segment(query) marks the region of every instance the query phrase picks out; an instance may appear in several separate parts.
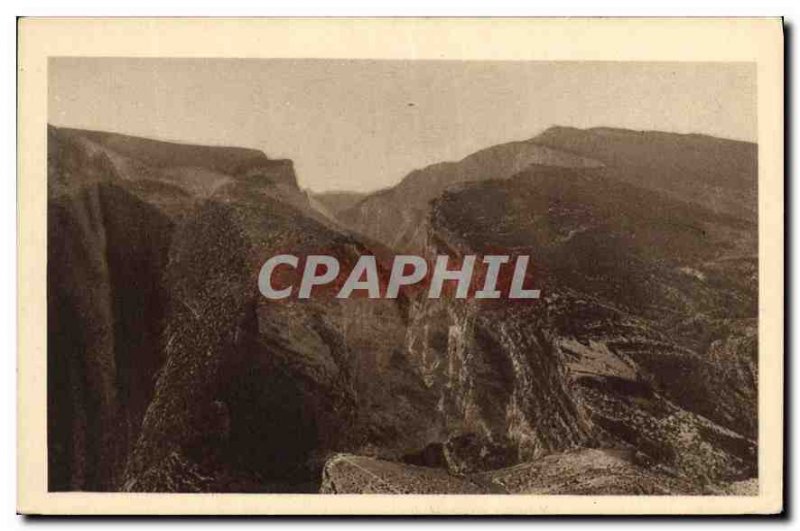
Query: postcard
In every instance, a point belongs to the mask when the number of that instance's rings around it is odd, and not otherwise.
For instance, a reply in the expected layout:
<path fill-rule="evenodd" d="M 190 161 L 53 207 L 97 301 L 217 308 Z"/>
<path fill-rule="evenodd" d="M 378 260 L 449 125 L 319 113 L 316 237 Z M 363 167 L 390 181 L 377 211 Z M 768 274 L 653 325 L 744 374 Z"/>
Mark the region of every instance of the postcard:
<path fill-rule="evenodd" d="M 783 28 L 781 19 L 490 19 L 112 19 L 22 18 L 19 22 L 19 192 L 18 511 L 27 514 L 415 514 L 776 514 L 783 509 Z"/>

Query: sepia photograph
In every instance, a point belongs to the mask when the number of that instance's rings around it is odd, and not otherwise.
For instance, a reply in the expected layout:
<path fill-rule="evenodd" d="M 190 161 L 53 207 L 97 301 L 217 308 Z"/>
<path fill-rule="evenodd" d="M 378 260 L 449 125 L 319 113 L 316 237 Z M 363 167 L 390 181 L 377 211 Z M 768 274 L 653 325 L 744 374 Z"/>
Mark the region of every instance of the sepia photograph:
<path fill-rule="evenodd" d="M 755 499 L 764 492 L 764 359 L 781 367 L 782 351 L 763 349 L 764 291 L 763 193 L 777 195 L 764 186 L 764 141 L 759 100 L 779 95 L 759 83 L 758 60 L 564 60 L 471 58 L 142 56 L 63 53 L 46 56 L 46 120 L 37 122 L 45 150 L 45 314 L 38 324 L 43 340 L 46 493 L 187 494 L 301 494 L 335 503 L 339 495 L 471 495 L 471 499 L 569 496 L 592 501 L 615 496 Z M 781 391 L 780 372 L 765 384 Z"/>

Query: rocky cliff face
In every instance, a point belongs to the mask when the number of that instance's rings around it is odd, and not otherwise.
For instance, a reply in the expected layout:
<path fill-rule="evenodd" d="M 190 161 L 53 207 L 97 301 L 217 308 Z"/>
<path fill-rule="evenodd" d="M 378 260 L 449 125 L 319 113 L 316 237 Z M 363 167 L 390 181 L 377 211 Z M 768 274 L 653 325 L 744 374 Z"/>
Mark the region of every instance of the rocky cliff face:
<path fill-rule="evenodd" d="M 158 346 L 166 300 L 164 276 L 171 236 L 177 221 L 191 207 L 192 197 L 182 189 L 163 182 L 128 180 L 113 162 L 110 154 L 99 144 L 72 132 L 50 128 L 48 138 L 48 410 L 49 480 L 51 489 L 111 490 L 120 479 L 127 453 L 134 442 L 152 393 L 154 375 L 163 362 L 163 353 Z"/>
<path fill-rule="evenodd" d="M 412 309 L 408 349 L 428 384 L 439 392 L 446 416 L 456 418 L 487 448 L 497 444 L 511 449 L 516 463 L 580 447 L 631 449 L 650 467 L 664 468 L 700 487 L 750 477 L 756 472 L 757 402 L 756 298 L 754 226 L 749 221 L 723 215 L 606 177 L 603 169 L 567 169 L 536 166 L 506 180 L 469 183 L 446 192 L 431 204 L 428 241 L 430 254 L 487 254 L 499 249 L 535 257 L 533 283 L 543 291 L 543 300 L 494 303 L 486 301 L 423 301 Z M 456 471 L 477 471 L 485 460 L 473 459 L 473 464 L 455 464 Z"/>
<path fill-rule="evenodd" d="M 54 490 L 247 491 L 315 489 L 324 453 L 335 449 L 358 450 L 379 444 L 382 451 L 400 455 L 409 447 L 424 447 L 435 403 L 403 355 L 404 316 L 397 302 L 326 299 L 269 304 L 257 291 L 257 275 L 263 260 L 279 252 L 335 254 L 346 265 L 369 251 L 363 243 L 339 231 L 309 206 L 285 163 L 272 163 L 249 152 L 214 153 L 208 167 L 196 169 L 149 165 L 151 143 L 118 153 L 116 144 L 98 143 L 102 135 L 50 128 L 49 329 L 49 426 L 50 488 Z M 201 190 L 191 176 L 206 179 L 211 171 L 217 178 Z M 220 173 L 245 166 L 243 173 Z M 177 173 L 188 183 L 175 183 Z"/>
<path fill-rule="evenodd" d="M 262 492 L 523 492 L 567 494 L 718 493 L 752 491 L 757 473 L 757 230 L 747 189 L 756 181 L 753 165 L 743 158 L 737 174 L 712 172 L 703 153 L 715 161 L 734 151 L 755 154 L 752 145 L 738 151 L 721 140 L 674 135 L 554 129 L 531 141 L 493 147 L 456 162 L 415 171 L 396 187 L 322 213 L 319 200 L 299 189 L 290 161 L 273 161 L 258 151 L 164 143 L 105 133 L 49 128 L 48 339 L 48 451 L 50 490 Z M 411 249 L 423 255 L 528 254 L 533 260 L 527 283 L 541 290 L 541 299 L 513 301 L 430 299 L 413 295 L 396 300 L 314 298 L 268 301 L 257 292 L 257 275 L 265 259 L 278 253 L 335 255 L 346 269 L 364 254 L 375 254 L 381 264 L 394 251 Z M 705 171 L 722 201 L 708 205 L 708 196 L 683 197 Z M 655 157 L 653 144 L 680 158 Z"/>

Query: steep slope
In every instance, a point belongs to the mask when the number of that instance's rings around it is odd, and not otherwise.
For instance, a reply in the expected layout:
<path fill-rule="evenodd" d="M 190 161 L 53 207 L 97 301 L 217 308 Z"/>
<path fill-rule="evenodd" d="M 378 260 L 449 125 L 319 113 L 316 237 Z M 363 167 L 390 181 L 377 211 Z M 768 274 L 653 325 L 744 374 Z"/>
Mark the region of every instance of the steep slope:
<path fill-rule="evenodd" d="M 167 144 L 100 133 L 49 128 L 48 403 L 49 486 L 51 490 L 306 490 L 318 484 L 321 455 L 332 449 L 358 450 L 370 442 L 398 455 L 424 445 L 435 405 L 400 353 L 404 334 L 403 314 L 398 303 L 364 304 L 364 300 L 269 304 L 258 293 L 255 279 L 266 256 L 286 249 L 337 254 L 345 263 L 368 251 L 363 244 L 341 232 L 313 208 L 297 184 L 289 161 L 273 161 L 249 151 Z"/>
<path fill-rule="evenodd" d="M 462 474 L 487 466 L 486 454 L 507 456 L 494 464 L 531 459 L 579 447 L 633 448 L 649 466 L 665 467 L 702 491 L 704 485 L 750 477 L 755 471 L 755 439 L 757 435 L 757 302 L 756 147 L 752 144 L 702 136 L 601 129 L 585 131 L 554 127 L 529 142 L 495 146 L 455 163 L 443 163 L 412 173 L 394 188 L 373 194 L 339 216 L 351 226 L 400 249 L 422 250 L 427 254 L 527 254 L 534 257 L 534 280 L 545 298 L 528 304 L 417 300 L 411 306 L 407 348 L 427 385 L 436 391 L 450 429 L 448 439 L 435 442 L 442 457 L 430 460 Z M 454 445 L 454 436 L 469 443 Z"/>
<path fill-rule="evenodd" d="M 347 226 L 358 232 L 383 243 L 399 251 L 418 250 L 425 244 L 428 202 L 454 184 L 477 180 L 508 178 L 532 164 L 537 164 L 561 167 L 598 167 L 600 163 L 592 159 L 541 146 L 530 141 L 507 143 L 476 152 L 460 161 L 435 164 L 409 174 L 396 186 L 371 194 L 350 208 L 340 212 L 337 217 Z"/>
<path fill-rule="evenodd" d="M 429 252 L 458 256 L 471 253 L 529 254 L 535 262 L 530 281 L 544 294 L 542 300 L 512 302 L 423 300 L 413 309 L 409 346 L 426 381 L 440 393 L 452 417 L 466 419 L 479 439 L 512 447 L 521 461 L 580 447 L 633 448 L 650 467 L 664 467 L 696 486 L 749 478 L 756 470 L 757 399 L 756 298 L 755 225 L 606 177 L 604 169 L 582 170 L 533 167 L 510 179 L 470 183 L 449 191 L 433 202 L 430 215 Z"/>
<path fill-rule="evenodd" d="M 552 127 L 533 139 L 537 144 L 600 160 L 614 178 L 664 192 L 676 198 L 701 205 L 715 212 L 743 217 L 751 221 L 757 221 L 757 157 L 757 144 L 696 134 L 677 134 L 654 131 L 637 131 L 609 128 L 580 129 L 565 127 Z"/>
<path fill-rule="evenodd" d="M 108 151 L 72 131 L 48 129 L 48 407 L 49 485 L 51 490 L 111 490 L 121 476 L 127 452 L 135 440 L 153 388 L 152 378 L 163 360 L 158 344 L 166 295 L 162 278 L 174 225 L 192 208 L 193 198 L 182 189 L 159 181 L 128 181 L 117 170 Z"/>
<path fill-rule="evenodd" d="M 403 338 L 403 319 L 396 301 L 341 300 L 327 297 L 306 300 L 268 301 L 257 292 L 257 276 L 264 259 L 287 249 L 300 255 L 320 253 L 331 254 L 350 267 L 360 255 L 368 252 L 361 243 L 325 226 L 247 182 L 230 185 L 200 207 L 175 236 L 166 273 L 170 296 L 167 326 L 164 335 L 166 360 L 158 379 L 155 395 L 142 426 L 142 433 L 126 473 L 125 490 L 168 491 L 256 491 L 316 489 L 323 455 L 330 450 L 358 450 L 369 443 L 389 449 L 419 446 L 431 424 L 435 404 L 398 350 Z"/>
<path fill-rule="evenodd" d="M 532 165 L 575 168 L 601 168 L 610 177 L 666 193 L 675 198 L 699 204 L 715 212 L 733 215 L 755 222 L 757 213 L 757 144 L 699 135 L 687 135 L 659 132 L 645 132 L 608 128 L 580 129 L 556 126 L 527 141 L 497 145 L 475 153 L 460 161 L 435 164 L 409 174 L 396 186 L 371 194 L 351 207 L 333 212 L 339 220 L 356 231 L 400 250 L 421 249 L 426 233 L 427 203 L 452 185 L 475 180 L 506 179 Z"/>

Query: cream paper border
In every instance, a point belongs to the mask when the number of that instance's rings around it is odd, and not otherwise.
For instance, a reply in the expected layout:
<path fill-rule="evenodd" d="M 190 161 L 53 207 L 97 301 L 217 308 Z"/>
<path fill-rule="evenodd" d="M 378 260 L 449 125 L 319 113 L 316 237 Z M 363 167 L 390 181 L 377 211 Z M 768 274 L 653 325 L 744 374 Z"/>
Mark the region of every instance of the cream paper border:
<path fill-rule="evenodd" d="M 773 513 L 782 511 L 783 423 L 783 210 L 783 40 L 781 19 L 521 19 L 517 18 L 485 19 L 43 19 L 26 18 L 19 20 L 18 114 L 18 513 L 64 514 L 688 514 Z M 750 497 L 646 496 L 435 495 L 344 495 L 47 493 L 46 476 L 46 161 L 47 59 L 51 56 L 455 59 L 565 61 L 744 61 L 757 63 L 759 186 L 759 331 L 760 370 L 759 375 L 759 495 Z"/>

